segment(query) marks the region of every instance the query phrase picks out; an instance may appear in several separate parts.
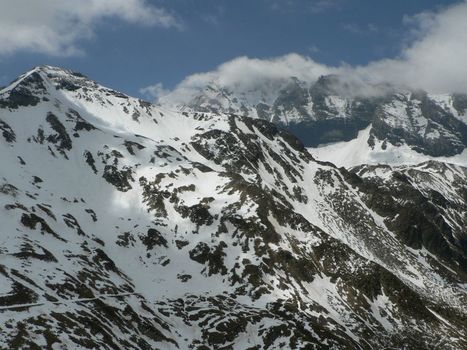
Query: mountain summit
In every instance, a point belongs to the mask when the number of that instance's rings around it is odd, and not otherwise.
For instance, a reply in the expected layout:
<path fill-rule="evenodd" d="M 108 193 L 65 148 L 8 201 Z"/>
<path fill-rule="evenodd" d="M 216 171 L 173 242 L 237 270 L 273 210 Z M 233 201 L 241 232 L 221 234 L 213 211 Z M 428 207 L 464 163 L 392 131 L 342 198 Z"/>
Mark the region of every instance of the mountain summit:
<path fill-rule="evenodd" d="M 266 108 L 265 119 L 207 110 L 178 112 L 137 99 L 101 86 L 78 73 L 47 66 L 29 71 L 0 92 L 0 347 L 11 349 L 39 348 L 112 349 L 368 349 L 380 348 L 421 349 L 461 349 L 467 347 L 467 225 L 467 168 L 437 161 L 401 166 L 367 165 L 346 169 L 315 159 L 300 140 L 272 122 L 276 115 Z M 440 117 L 427 96 L 398 95 L 378 103 L 377 111 L 386 103 L 411 104 L 415 116 L 420 107 L 431 119 Z M 407 108 L 390 109 L 394 126 L 408 116 Z M 439 131 L 461 122 L 455 117 L 435 125 Z M 457 145 L 459 135 L 443 134 L 442 142 Z M 337 106 L 357 100 L 337 100 L 327 95 L 322 99 Z M 295 82 L 298 96 L 303 91 L 299 81 Z"/>

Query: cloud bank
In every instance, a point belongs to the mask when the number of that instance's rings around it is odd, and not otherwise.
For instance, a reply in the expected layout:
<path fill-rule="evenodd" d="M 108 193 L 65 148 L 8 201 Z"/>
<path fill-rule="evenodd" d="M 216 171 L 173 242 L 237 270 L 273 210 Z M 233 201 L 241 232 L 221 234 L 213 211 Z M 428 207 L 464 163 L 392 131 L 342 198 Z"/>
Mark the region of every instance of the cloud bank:
<path fill-rule="evenodd" d="M 437 13 L 431 12 L 424 12 L 410 18 L 405 18 L 405 22 L 413 27 L 410 33 L 412 41 L 402 49 L 400 57 L 393 59 L 387 59 L 371 63 L 367 66 L 355 67 L 352 73 L 367 80 L 380 81 L 385 81 L 398 84 L 402 84 L 417 88 L 423 88 L 429 91 L 438 92 L 467 92 L 467 2 L 463 2 L 447 8 Z"/>
<path fill-rule="evenodd" d="M 273 90 L 281 85 L 284 80 L 294 76 L 306 81 L 314 81 L 322 75 L 328 74 L 334 69 L 318 63 L 309 58 L 301 56 L 297 54 L 290 54 L 284 56 L 272 59 L 257 59 L 245 57 L 239 57 L 221 65 L 215 70 L 210 72 L 194 74 L 187 77 L 172 91 L 165 90 L 161 83 L 146 87 L 140 90 L 142 94 L 161 103 L 174 104 L 182 104 L 186 103 L 208 85 L 212 85 L 220 87 L 228 87 L 230 91 L 239 92 L 243 92 L 263 90 Z"/>
<path fill-rule="evenodd" d="M 77 43 L 81 40 L 92 38 L 97 25 L 105 19 L 114 18 L 133 24 L 149 26 L 158 26 L 166 28 L 173 27 L 179 28 L 182 26 L 177 19 L 163 9 L 151 5 L 145 0 L 6 0 L 2 0 L 0 11 L 0 54 L 9 54 L 19 51 L 29 51 L 58 56 L 66 56 L 82 53 Z"/>
<path fill-rule="evenodd" d="M 227 87 L 231 90 L 244 92 L 268 86 L 279 86 L 281 80 L 294 76 L 306 82 L 315 82 L 320 75 L 339 74 L 352 86 L 387 83 L 414 88 L 421 88 L 431 92 L 467 92 L 467 1 L 459 3 L 436 12 L 424 12 L 412 17 L 403 18 L 409 32 L 398 57 L 375 61 L 363 66 L 351 66 L 343 64 L 335 67 L 324 65 L 308 57 L 292 54 L 270 59 L 259 59 L 240 57 L 222 64 L 211 72 L 199 73 L 188 76 L 172 91 L 165 90 L 160 83 L 143 91 L 147 96 L 163 103 L 186 103 L 203 88 L 209 84 Z"/>

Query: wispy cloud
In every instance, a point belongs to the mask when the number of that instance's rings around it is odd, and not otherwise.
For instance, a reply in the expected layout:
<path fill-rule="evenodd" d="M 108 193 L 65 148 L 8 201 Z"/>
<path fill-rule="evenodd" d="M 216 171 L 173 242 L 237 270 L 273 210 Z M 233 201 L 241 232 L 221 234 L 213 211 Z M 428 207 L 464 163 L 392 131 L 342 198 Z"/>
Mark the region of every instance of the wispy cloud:
<path fill-rule="evenodd" d="M 223 4 L 220 3 L 216 6 L 212 7 L 210 12 L 200 14 L 201 19 L 205 22 L 212 25 L 217 26 L 221 25 L 222 22 L 226 12 L 226 10 Z"/>
<path fill-rule="evenodd" d="M 319 13 L 334 9 L 340 9 L 343 4 L 345 0 L 311 0 L 310 3 L 309 8 L 312 13 Z"/>
<path fill-rule="evenodd" d="M 292 0 L 266 0 L 270 5 L 271 9 L 275 10 L 284 11 L 303 11 L 311 13 L 316 14 L 332 10 L 340 9 L 347 0 L 298 0 L 300 1 Z"/>
<path fill-rule="evenodd" d="M 173 15 L 164 9 L 150 5 L 146 0 L 82 0 L 78 1 L 70 0 L 2 0 L 0 15 L 0 54 L 7 54 L 19 51 L 27 51 L 43 53 L 58 56 L 72 55 L 81 53 L 81 49 L 78 44 L 80 40 L 92 38 L 95 34 L 96 27 L 106 19 L 113 18 L 132 24 L 147 26 L 157 26 L 165 28 L 182 28 L 182 23 Z"/>
<path fill-rule="evenodd" d="M 312 45 L 308 47 L 307 50 L 310 54 L 314 54 L 319 53 L 321 52 L 320 48 L 315 45 Z"/>
<path fill-rule="evenodd" d="M 142 95 L 151 100 L 156 101 L 157 101 L 170 93 L 170 90 L 168 90 L 164 88 L 162 83 L 156 83 L 156 84 L 145 87 L 140 89 L 139 91 Z"/>
<path fill-rule="evenodd" d="M 380 31 L 378 26 L 374 25 L 376 24 L 371 23 L 364 25 L 353 23 L 346 23 L 342 25 L 343 29 L 348 32 L 359 35 L 367 35 L 376 34 Z"/>

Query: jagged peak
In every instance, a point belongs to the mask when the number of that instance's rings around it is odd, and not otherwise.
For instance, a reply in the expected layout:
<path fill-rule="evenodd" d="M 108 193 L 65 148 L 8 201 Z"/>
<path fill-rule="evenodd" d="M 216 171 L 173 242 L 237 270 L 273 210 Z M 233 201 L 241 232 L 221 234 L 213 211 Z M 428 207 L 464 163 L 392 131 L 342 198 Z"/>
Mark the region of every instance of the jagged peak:
<path fill-rule="evenodd" d="M 21 75 L 6 87 L 0 90 L 0 97 L 8 98 L 10 105 L 12 99 L 18 98 L 20 101 L 13 103 L 10 107 L 15 108 L 19 105 L 26 106 L 32 104 L 28 102 L 25 104 L 21 101 L 26 97 L 26 99 L 32 98 L 36 100 L 32 105 L 37 104 L 38 99 L 48 95 L 52 95 L 58 90 L 76 91 L 81 90 L 81 96 L 88 95 L 92 92 L 99 92 L 105 95 L 111 94 L 120 98 L 130 99 L 128 95 L 112 89 L 103 86 L 80 73 L 69 69 L 48 65 L 41 65 L 35 67 Z"/>
<path fill-rule="evenodd" d="M 37 66 L 19 76 L 6 87 L 0 91 L 0 94 L 7 93 L 19 88 L 27 88 L 34 87 L 37 92 L 38 89 L 45 93 L 48 82 L 55 86 L 54 82 L 61 80 L 84 80 L 88 81 L 90 80 L 83 75 L 63 68 L 46 65 L 40 65 L 42 66 Z"/>
<path fill-rule="evenodd" d="M 88 81 L 92 81 L 88 77 L 81 73 L 73 70 L 54 66 L 46 65 L 41 65 L 43 66 L 38 66 L 33 69 L 33 71 L 38 72 L 44 74 L 48 78 L 62 78 L 79 79 Z"/>

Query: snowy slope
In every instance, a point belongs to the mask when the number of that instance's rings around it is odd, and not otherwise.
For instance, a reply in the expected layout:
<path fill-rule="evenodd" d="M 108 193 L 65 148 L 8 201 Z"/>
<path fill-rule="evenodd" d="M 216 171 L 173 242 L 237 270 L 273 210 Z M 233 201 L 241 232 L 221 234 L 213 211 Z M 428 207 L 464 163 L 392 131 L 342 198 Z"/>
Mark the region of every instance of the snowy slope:
<path fill-rule="evenodd" d="M 338 166 L 349 167 L 365 164 L 383 164 L 392 165 L 415 164 L 421 163 L 430 160 L 435 160 L 459 165 L 463 166 L 467 166 L 467 149 L 458 155 L 447 157 L 435 157 L 418 152 L 405 144 L 396 146 L 386 141 L 375 140 L 372 146 L 367 143 L 370 138 L 371 125 L 359 132 L 357 137 L 350 141 L 339 142 L 308 149 L 311 154 L 318 160 L 332 162 Z"/>
<path fill-rule="evenodd" d="M 206 349 L 261 349 L 298 348 L 371 349 L 377 347 L 458 349 L 466 346 L 467 267 L 465 257 L 465 198 L 458 195 L 467 185 L 467 169 L 460 167 L 439 170 L 438 163 L 426 164 L 423 171 L 431 173 L 431 190 L 419 187 L 418 166 L 409 181 L 393 182 L 399 192 L 388 191 L 390 171 L 363 174 L 358 168 L 350 172 L 315 160 L 294 136 L 261 119 L 207 113 L 173 112 L 103 87 L 79 74 L 52 67 L 37 67 L 0 92 L 0 348 L 13 348 Z M 430 237 L 412 234 L 413 229 L 396 218 L 406 210 L 414 202 L 420 207 L 412 224 L 430 227 Z M 379 194 L 391 205 L 386 208 L 375 205 L 370 196 Z M 432 189 L 440 194 L 434 203 Z"/>

